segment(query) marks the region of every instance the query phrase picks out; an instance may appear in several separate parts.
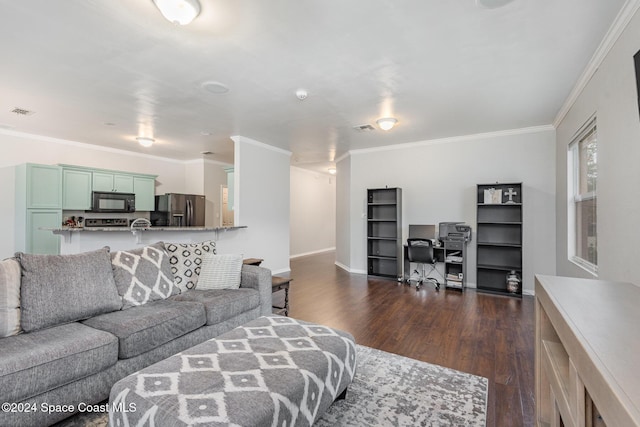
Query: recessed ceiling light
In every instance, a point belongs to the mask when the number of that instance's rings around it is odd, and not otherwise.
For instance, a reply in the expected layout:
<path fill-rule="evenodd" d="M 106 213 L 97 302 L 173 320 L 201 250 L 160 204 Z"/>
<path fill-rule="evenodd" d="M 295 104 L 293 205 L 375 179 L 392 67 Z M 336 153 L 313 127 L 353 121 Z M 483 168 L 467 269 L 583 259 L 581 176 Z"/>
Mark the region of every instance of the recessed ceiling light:
<path fill-rule="evenodd" d="M 498 8 L 504 6 L 514 0 L 476 0 L 476 6 L 488 9 L 493 9 Z"/>
<path fill-rule="evenodd" d="M 145 137 L 137 137 L 136 140 L 144 147 L 151 147 L 155 141 L 153 138 Z"/>
<path fill-rule="evenodd" d="M 225 85 L 222 83 L 215 81 L 206 81 L 201 84 L 202 89 L 208 92 L 215 94 L 223 94 L 229 92 L 229 88 Z"/>

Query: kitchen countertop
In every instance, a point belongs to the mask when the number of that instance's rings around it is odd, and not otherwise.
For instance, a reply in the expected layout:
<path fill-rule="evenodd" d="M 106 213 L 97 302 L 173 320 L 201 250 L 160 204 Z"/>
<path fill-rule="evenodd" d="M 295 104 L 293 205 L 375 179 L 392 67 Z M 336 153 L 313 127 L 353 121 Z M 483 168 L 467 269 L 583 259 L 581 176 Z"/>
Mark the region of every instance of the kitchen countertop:
<path fill-rule="evenodd" d="M 134 231 L 214 231 L 222 231 L 246 228 L 248 226 L 217 227 L 187 227 L 154 226 L 147 228 L 114 227 L 60 227 L 56 228 L 48 227 L 43 227 L 40 229 L 55 232 L 120 232 L 125 231 L 129 232 Z"/>

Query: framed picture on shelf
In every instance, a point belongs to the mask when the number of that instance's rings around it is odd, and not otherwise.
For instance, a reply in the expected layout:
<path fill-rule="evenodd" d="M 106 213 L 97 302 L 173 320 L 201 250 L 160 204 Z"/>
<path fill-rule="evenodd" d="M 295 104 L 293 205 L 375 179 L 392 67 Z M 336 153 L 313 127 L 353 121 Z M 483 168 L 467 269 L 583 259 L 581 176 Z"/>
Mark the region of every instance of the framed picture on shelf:
<path fill-rule="evenodd" d="M 484 189 L 484 204 L 502 204 L 502 191 L 503 190 L 494 188 Z"/>

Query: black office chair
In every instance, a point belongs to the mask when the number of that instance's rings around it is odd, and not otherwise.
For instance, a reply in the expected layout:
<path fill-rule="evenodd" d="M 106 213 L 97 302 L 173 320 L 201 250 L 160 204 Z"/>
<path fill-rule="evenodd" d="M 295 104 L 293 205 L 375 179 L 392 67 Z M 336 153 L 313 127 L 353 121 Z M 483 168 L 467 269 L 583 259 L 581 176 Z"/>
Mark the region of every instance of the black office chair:
<path fill-rule="evenodd" d="M 407 253 L 409 262 L 422 264 L 422 274 L 417 269 L 413 271 L 419 277 L 416 281 L 416 289 L 419 289 L 422 284 L 426 281 L 432 282 L 438 291 L 440 287 L 440 284 L 438 280 L 427 276 L 435 271 L 437 274 L 438 272 L 435 267 L 436 263 L 432 241 L 428 239 L 418 238 L 407 238 Z M 425 271 L 428 264 L 432 268 L 427 272 Z M 411 278 L 412 274 L 407 281 L 410 283 L 412 279 Z"/>

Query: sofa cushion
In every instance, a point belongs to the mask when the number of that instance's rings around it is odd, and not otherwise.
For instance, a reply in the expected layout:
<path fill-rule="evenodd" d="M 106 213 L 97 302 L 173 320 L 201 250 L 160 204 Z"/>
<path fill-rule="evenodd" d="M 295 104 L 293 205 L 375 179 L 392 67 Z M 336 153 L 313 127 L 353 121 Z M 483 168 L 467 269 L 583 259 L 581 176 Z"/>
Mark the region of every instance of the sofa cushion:
<path fill-rule="evenodd" d="M 181 293 L 181 294 L 171 298 L 171 300 L 178 301 L 197 301 L 203 304 L 206 310 L 206 325 L 214 325 L 223 322 L 236 316 L 259 306 L 260 302 L 259 293 L 257 290 L 240 288 L 231 290 L 201 290 L 197 289 Z"/>
<path fill-rule="evenodd" d="M 239 289 L 241 280 L 241 272 L 243 264 L 243 255 L 226 255 L 204 254 L 202 269 L 197 284 L 197 289 L 203 290 L 220 289 Z"/>
<path fill-rule="evenodd" d="M 116 336 L 119 341 L 119 351 L 118 355 L 120 359 L 126 359 L 142 354 L 198 328 L 204 325 L 206 321 L 205 310 L 202 304 L 195 302 L 181 302 L 170 300 L 160 300 L 126 310 L 100 315 L 84 321 L 85 325 L 108 332 Z"/>
<path fill-rule="evenodd" d="M 176 285 L 183 291 L 194 289 L 198 281 L 203 260 L 203 255 L 207 253 L 216 254 L 216 247 L 214 241 L 206 241 L 193 244 L 171 243 L 165 243 L 165 249 L 170 257 L 170 262 L 172 271 Z"/>
<path fill-rule="evenodd" d="M 68 255 L 42 255 L 19 253 L 15 254 L 22 267 L 21 302 L 21 320 L 23 331 L 29 332 L 64 323 L 80 320 L 96 315 L 121 309 L 122 303 L 115 285 L 109 254 L 109 248 L 104 248 L 94 251 Z"/>
<path fill-rule="evenodd" d="M 0 262 L 0 337 L 6 337 L 16 335 L 21 332 L 20 321 L 20 293 L 21 273 L 20 266 L 17 260 L 13 258 L 4 260 Z"/>
<path fill-rule="evenodd" d="M 151 245 L 125 251 L 118 251 L 111 254 L 115 282 L 123 303 L 123 310 L 128 308 L 145 304 L 151 301 L 160 300 L 179 293 L 179 288 L 174 285 L 174 280 L 169 259 L 162 242 Z"/>
<path fill-rule="evenodd" d="M 108 333 L 74 322 L 25 334 L 0 339 L 0 352 L 2 359 L 0 366 L 0 400 L 4 402 L 18 402 L 104 370 L 117 362 L 118 344 L 116 337 Z"/>

